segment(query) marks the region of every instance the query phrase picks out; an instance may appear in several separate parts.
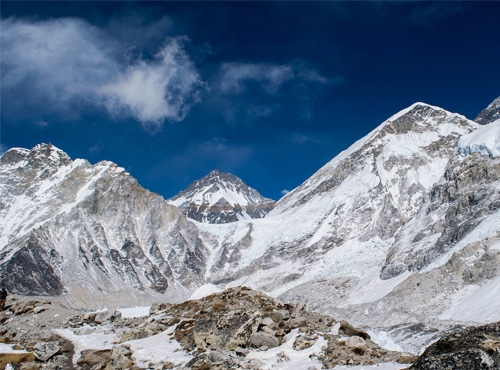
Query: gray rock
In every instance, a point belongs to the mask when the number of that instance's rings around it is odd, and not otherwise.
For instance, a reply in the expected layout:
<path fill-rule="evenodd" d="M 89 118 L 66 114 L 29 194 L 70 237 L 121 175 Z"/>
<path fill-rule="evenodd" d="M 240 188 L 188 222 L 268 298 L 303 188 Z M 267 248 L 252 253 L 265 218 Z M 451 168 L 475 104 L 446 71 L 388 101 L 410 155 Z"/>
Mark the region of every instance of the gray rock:
<path fill-rule="evenodd" d="M 276 310 L 278 311 L 274 311 L 271 316 L 274 322 L 279 323 L 290 318 L 290 314 L 289 311 L 285 310 Z"/>
<path fill-rule="evenodd" d="M 303 317 L 298 317 L 296 318 L 292 318 L 289 322 L 288 324 L 289 328 L 293 329 L 307 325 L 307 319 Z"/>
<path fill-rule="evenodd" d="M 252 346 L 258 348 L 265 346 L 269 348 L 273 348 L 279 346 L 279 340 L 273 335 L 269 333 L 263 332 L 255 332 L 250 336 L 250 340 L 249 341 Z"/>
<path fill-rule="evenodd" d="M 114 322 L 116 319 L 121 318 L 122 315 L 120 311 L 116 310 L 112 311 L 107 311 L 100 313 L 97 314 L 94 320 L 96 322 L 100 324 L 102 324 L 108 322 Z"/>
<path fill-rule="evenodd" d="M 117 345 L 112 348 L 110 356 L 110 360 L 107 365 L 105 369 L 108 370 L 124 370 L 132 366 L 133 362 L 131 358 L 132 352 L 130 349 L 130 346 L 124 345 Z"/>
<path fill-rule="evenodd" d="M 46 362 L 51 358 L 57 354 L 58 354 L 62 353 L 61 348 L 57 342 L 39 342 L 41 343 L 37 343 L 34 347 L 34 354 L 37 359 L 43 362 Z"/>

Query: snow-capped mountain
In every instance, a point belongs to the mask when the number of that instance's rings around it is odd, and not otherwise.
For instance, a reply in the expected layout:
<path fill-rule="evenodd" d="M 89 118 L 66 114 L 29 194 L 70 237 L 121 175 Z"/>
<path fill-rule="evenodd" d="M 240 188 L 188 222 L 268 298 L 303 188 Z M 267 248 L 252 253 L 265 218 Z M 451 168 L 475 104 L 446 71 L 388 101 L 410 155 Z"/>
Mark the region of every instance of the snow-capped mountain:
<path fill-rule="evenodd" d="M 241 212 L 243 220 L 219 224 L 205 222 L 226 221 L 229 213 L 207 213 L 221 198 L 234 207 L 241 195 L 259 204 L 259 196 L 249 196 L 223 174 L 214 173 L 194 184 L 170 202 L 201 213 L 200 222 L 187 219 L 183 213 L 159 196 L 145 190 L 124 170 L 107 161 L 92 165 L 81 159 L 73 160 L 51 145 L 41 145 L 31 149 L 11 149 L 0 160 L 0 281 L 19 293 L 60 295 L 73 306 L 111 305 L 130 300 L 181 300 L 204 284 L 218 289 L 245 284 L 288 302 L 308 301 L 308 308 L 346 319 L 355 324 L 371 328 L 372 337 L 396 342 L 404 350 L 417 351 L 451 324 L 500 320 L 500 125 L 497 120 L 482 126 L 460 115 L 423 103 L 416 103 L 390 118 L 321 168 L 301 185 L 281 199 L 264 218 L 251 219 Z"/>
<path fill-rule="evenodd" d="M 463 148 L 474 148 L 480 138 L 493 137 L 492 133 L 478 130 L 496 130 L 494 125 L 482 127 L 460 115 L 422 103 L 417 103 L 390 118 L 327 164 L 300 186 L 282 198 L 264 219 L 238 223 L 223 230 L 204 227 L 217 241 L 209 279 L 213 284 L 246 285 L 268 292 L 285 300 L 308 300 L 313 309 L 336 314 L 361 325 L 391 327 L 392 335 L 405 343 L 405 350 L 417 350 L 432 337 L 432 330 L 422 337 L 412 333 L 415 322 L 437 327 L 445 320 L 473 320 L 479 321 L 500 319 L 498 291 L 500 256 L 499 244 L 500 165 L 499 158 Z M 457 305 L 471 308 L 472 301 L 480 306 L 469 312 L 456 310 Z M 498 144 L 487 142 L 488 147 L 496 148 Z"/>
<path fill-rule="evenodd" d="M 233 175 L 215 170 L 204 177 L 191 183 L 187 189 L 181 192 L 172 198 L 168 199 L 168 202 L 182 210 L 187 217 L 197 221 L 217 224 L 233 222 L 240 220 L 262 218 L 274 207 L 275 201 L 264 197 L 256 190 L 247 186 L 241 179 Z"/>
<path fill-rule="evenodd" d="M 208 253 L 199 239 L 196 226 L 187 220 L 178 209 L 170 205 L 160 196 L 144 189 L 123 169 L 106 160 L 93 165 L 82 159 L 71 160 L 68 155 L 51 145 L 41 144 L 31 150 L 13 148 L 0 157 L 0 282 L 12 292 L 23 294 L 61 296 L 70 304 L 76 306 L 97 306 L 163 299 L 167 295 L 172 299 L 180 299 L 203 282 L 200 272 L 204 271 L 205 259 Z"/>
<path fill-rule="evenodd" d="M 475 120 L 478 124 L 485 125 L 489 123 L 500 119 L 500 97 L 498 97 L 498 98 L 488 105 L 489 106 L 479 113 Z"/>

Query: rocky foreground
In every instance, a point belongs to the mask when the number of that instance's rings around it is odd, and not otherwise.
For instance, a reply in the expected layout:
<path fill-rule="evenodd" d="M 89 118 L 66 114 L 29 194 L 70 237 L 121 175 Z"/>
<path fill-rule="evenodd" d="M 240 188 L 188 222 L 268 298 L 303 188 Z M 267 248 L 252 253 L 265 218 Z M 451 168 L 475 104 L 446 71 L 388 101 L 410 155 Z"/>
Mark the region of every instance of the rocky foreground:
<path fill-rule="evenodd" d="M 19 370 L 58 369 L 110 370 L 143 369 L 255 369 L 279 368 L 329 369 L 339 365 L 370 365 L 390 362 L 413 363 L 411 369 L 500 369 L 500 324 L 466 330 L 439 341 L 428 349 L 418 360 L 416 356 L 386 350 L 374 343 L 366 333 L 332 317 L 308 311 L 303 303 L 295 304 L 284 303 L 245 287 L 237 287 L 196 300 L 192 300 L 179 304 L 158 303 L 151 306 L 149 315 L 137 318 L 122 317 L 121 311 L 85 312 L 68 309 L 60 304 L 17 297 L 11 298 L 5 311 L 0 314 L 0 367 Z M 466 364 L 466 367 L 445 367 L 449 364 Z M 461 355 L 459 362 L 452 360 Z"/>

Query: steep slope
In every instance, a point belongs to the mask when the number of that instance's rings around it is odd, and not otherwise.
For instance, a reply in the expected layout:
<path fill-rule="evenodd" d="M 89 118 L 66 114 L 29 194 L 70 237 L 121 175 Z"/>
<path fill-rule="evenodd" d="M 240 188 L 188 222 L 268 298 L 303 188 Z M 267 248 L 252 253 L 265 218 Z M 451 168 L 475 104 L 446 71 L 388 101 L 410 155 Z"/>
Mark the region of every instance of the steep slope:
<path fill-rule="evenodd" d="M 500 119 L 500 97 L 496 98 L 491 104 L 487 105 L 489 106 L 482 111 L 481 111 L 475 119 L 476 122 L 482 125 L 485 125 Z"/>
<path fill-rule="evenodd" d="M 241 179 L 233 175 L 215 170 L 199 180 L 195 181 L 189 185 L 189 187 L 172 198 L 168 199 L 169 203 L 181 209 L 187 217 L 197 221 L 217 224 L 233 222 L 240 220 L 262 218 L 274 207 L 275 202 L 271 199 L 265 198 L 256 190 L 247 186 Z"/>
<path fill-rule="evenodd" d="M 408 350 L 417 350 L 435 335 L 431 331 L 416 340 L 411 326 L 420 323 L 440 327 L 444 320 L 464 320 L 451 316 L 452 308 L 471 294 L 496 281 L 500 272 L 495 266 L 499 265 L 498 214 L 500 175 L 498 159 L 476 153 L 466 156 L 459 153 L 458 144 L 460 138 L 473 145 L 475 132 L 480 126 L 462 116 L 422 103 L 417 103 L 390 118 L 323 167 L 303 184 L 280 200 L 265 219 L 239 223 L 224 230 L 203 226 L 205 243 L 215 243 L 215 255 L 209 266 L 211 283 L 232 285 L 245 284 L 288 300 L 308 299 L 311 308 L 341 315 L 360 325 L 392 327 L 395 332 L 402 324 L 408 327 L 397 334 Z M 485 298 L 481 303 L 492 319 L 500 315 L 491 311 L 496 302 Z M 480 315 L 473 312 L 467 320 L 481 320 Z"/>
<path fill-rule="evenodd" d="M 181 300 L 192 288 L 203 284 L 200 275 L 203 270 L 208 252 L 199 239 L 196 227 L 185 218 L 180 211 L 166 203 L 163 198 L 142 188 L 124 169 L 105 161 L 92 166 L 87 161 L 79 159 L 72 161 L 65 153 L 51 145 L 41 144 L 30 150 L 15 148 L 8 151 L 0 159 L 0 282 L 13 292 L 34 295 L 58 295 L 72 305 L 93 306 L 157 299 Z"/>

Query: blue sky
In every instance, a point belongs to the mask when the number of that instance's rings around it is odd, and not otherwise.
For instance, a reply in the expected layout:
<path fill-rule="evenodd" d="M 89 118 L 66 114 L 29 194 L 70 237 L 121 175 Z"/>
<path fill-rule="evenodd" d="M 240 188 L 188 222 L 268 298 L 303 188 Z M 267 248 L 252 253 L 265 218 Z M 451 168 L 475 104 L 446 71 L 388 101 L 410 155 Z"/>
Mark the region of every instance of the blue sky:
<path fill-rule="evenodd" d="M 49 142 L 64 150 L 73 158 L 86 158 L 92 163 L 108 159 L 127 169 L 143 186 L 168 198 L 214 169 L 233 173 L 268 197 L 278 199 L 282 193 L 299 185 L 324 164 L 391 115 L 417 101 L 423 101 L 472 118 L 500 94 L 500 29 L 498 25 L 500 2 L 389 2 L 375 1 L 353 2 L 98 2 L 1 2 L 1 153 L 12 147 L 30 148 L 38 143 Z"/>

